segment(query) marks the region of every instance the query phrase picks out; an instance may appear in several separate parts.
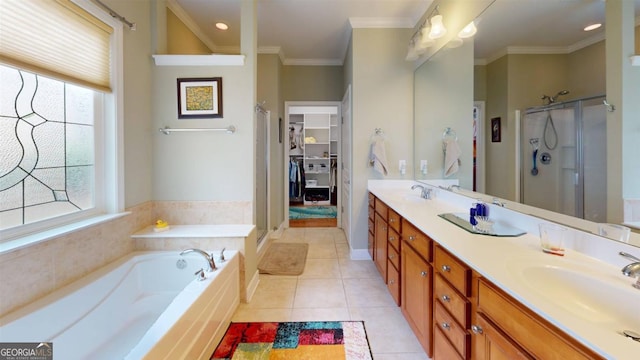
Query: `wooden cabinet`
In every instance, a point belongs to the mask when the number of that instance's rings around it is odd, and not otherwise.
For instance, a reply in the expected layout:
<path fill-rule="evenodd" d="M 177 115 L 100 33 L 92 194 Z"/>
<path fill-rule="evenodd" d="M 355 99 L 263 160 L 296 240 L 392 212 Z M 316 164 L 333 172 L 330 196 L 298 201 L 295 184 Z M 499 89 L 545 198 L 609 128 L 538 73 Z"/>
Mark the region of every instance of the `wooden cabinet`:
<path fill-rule="evenodd" d="M 369 192 L 368 197 L 368 252 L 372 260 L 374 260 L 375 244 L 375 240 L 374 236 L 375 230 L 375 196 Z"/>
<path fill-rule="evenodd" d="M 434 245 L 434 269 L 436 273 L 434 283 L 434 308 L 435 316 L 434 327 L 445 337 L 436 343 L 435 360 L 445 360 L 449 358 L 449 351 L 442 353 L 437 347 L 446 342 L 456 353 L 459 358 L 466 359 L 470 358 L 472 345 L 469 331 L 471 319 L 471 302 L 468 298 L 471 294 L 471 270 L 463 263 L 439 246 Z"/>
<path fill-rule="evenodd" d="M 432 284 L 433 274 L 432 267 L 428 260 L 430 256 L 431 240 L 423 234 L 414 233 L 415 228 L 403 219 L 402 221 L 401 250 L 401 310 L 403 314 L 428 356 L 432 357 L 433 353 L 432 328 Z M 418 249 L 427 249 L 424 253 Z M 418 244 L 417 248 L 412 246 Z"/>
<path fill-rule="evenodd" d="M 374 251 L 374 260 L 375 264 L 383 279 L 386 284 L 387 281 L 387 240 L 388 232 L 387 223 L 385 219 L 377 212 L 375 216 Z"/>
<path fill-rule="evenodd" d="M 480 279 L 478 289 L 478 306 L 476 320 L 479 326 L 475 335 L 483 338 L 475 348 L 477 359 L 501 359 L 503 355 L 522 353 L 517 357 L 508 357 L 526 359 L 530 358 L 541 359 L 603 359 L 599 355 L 577 342 L 524 306 L 484 279 Z"/>

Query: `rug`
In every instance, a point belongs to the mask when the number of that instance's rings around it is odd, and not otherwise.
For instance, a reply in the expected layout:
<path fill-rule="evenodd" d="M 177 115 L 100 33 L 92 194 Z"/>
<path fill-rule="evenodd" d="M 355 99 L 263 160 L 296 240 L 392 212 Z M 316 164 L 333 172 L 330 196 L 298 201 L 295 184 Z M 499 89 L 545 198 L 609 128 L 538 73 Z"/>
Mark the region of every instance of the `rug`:
<path fill-rule="evenodd" d="M 371 360 L 372 356 L 363 321 L 333 321 L 331 322 L 265 322 L 231 323 L 224 336 L 210 358 L 212 360 L 290 360 L 294 359 L 317 360 Z"/>
<path fill-rule="evenodd" d="M 309 244 L 303 243 L 272 243 L 258 265 L 259 272 L 263 274 L 280 275 L 299 275 L 303 273 L 306 261 Z"/>
<path fill-rule="evenodd" d="M 289 219 L 299 219 L 322 218 L 337 218 L 337 206 L 303 206 L 305 207 L 297 206 L 290 206 L 289 209 Z"/>

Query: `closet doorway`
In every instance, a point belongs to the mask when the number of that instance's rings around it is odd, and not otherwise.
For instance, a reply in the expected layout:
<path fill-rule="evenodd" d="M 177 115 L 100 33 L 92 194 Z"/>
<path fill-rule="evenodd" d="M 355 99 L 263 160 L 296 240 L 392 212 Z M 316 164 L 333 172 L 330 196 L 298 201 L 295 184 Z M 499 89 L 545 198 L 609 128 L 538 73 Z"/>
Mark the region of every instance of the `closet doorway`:
<path fill-rule="evenodd" d="M 285 113 L 286 121 L 285 134 L 285 215 L 287 227 L 339 227 L 341 215 L 339 210 L 341 206 L 340 189 L 341 171 L 340 167 L 341 161 L 340 134 L 341 102 L 299 102 L 285 102 Z"/>

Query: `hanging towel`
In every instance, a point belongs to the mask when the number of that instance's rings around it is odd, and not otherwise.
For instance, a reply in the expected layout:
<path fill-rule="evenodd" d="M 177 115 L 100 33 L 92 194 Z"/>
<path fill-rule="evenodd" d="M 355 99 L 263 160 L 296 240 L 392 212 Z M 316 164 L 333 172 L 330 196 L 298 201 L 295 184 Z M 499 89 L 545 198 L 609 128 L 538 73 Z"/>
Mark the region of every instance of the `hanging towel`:
<path fill-rule="evenodd" d="M 369 162 L 371 166 L 381 174 L 386 176 L 388 174 L 387 167 L 387 162 L 384 143 L 383 139 L 378 139 L 371 143 L 370 153 L 370 157 Z"/>
<path fill-rule="evenodd" d="M 445 140 L 445 156 L 444 169 L 445 171 L 444 176 L 447 177 L 452 175 L 456 173 L 459 169 L 460 162 L 459 158 L 461 155 L 461 150 L 456 140 L 451 139 Z"/>

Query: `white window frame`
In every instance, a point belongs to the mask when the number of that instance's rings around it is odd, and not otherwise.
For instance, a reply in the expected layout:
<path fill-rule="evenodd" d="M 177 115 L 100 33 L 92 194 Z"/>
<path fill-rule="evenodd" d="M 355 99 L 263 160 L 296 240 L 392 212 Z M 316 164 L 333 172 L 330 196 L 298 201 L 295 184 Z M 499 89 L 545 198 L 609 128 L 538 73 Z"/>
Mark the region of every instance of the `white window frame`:
<path fill-rule="evenodd" d="M 71 0 L 75 3 L 113 28 L 114 30 L 111 36 L 111 86 L 112 92 L 103 94 L 100 108 L 96 109 L 97 117 L 94 124 L 95 144 L 95 203 L 93 208 L 32 223 L 18 226 L 0 231 L 0 254 L 53 238 L 69 232 L 110 220 L 125 215 L 124 208 L 124 112 L 123 108 L 124 100 L 124 66 L 123 25 L 104 11 L 88 0 Z"/>

